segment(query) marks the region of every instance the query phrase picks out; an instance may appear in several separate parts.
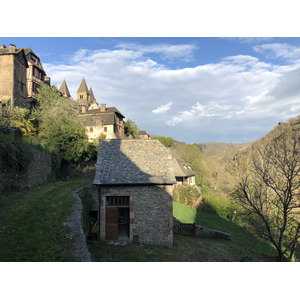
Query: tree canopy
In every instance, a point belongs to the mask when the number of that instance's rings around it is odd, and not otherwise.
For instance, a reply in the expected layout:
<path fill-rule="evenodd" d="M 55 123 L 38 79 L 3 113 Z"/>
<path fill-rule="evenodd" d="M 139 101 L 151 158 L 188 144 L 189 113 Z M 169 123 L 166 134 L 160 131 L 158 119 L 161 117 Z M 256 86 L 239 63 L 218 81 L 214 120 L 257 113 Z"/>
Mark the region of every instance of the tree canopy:
<path fill-rule="evenodd" d="M 87 137 L 85 133 L 85 128 L 83 127 L 77 122 L 78 108 L 75 102 L 71 99 L 63 98 L 55 86 L 48 86 L 44 84 L 39 90 L 38 99 L 37 98 L 38 105 L 33 114 L 39 119 L 39 137 L 43 139 L 60 154 L 63 159 L 77 166 L 88 161 L 94 154 L 95 156 L 96 149 L 95 145 L 91 144 L 87 141 Z"/>
<path fill-rule="evenodd" d="M 236 192 L 236 199 L 242 206 L 255 233 L 269 240 L 275 247 L 277 251 L 279 261 L 291 260 L 300 238 L 300 132 L 299 128 L 295 128 L 288 126 L 282 126 L 264 139 L 254 144 L 246 157 L 235 156 L 234 160 L 235 166 L 235 172 L 238 186 Z"/>
<path fill-rule="evenodd" d="M 130 119 L 129 119 L 125 122 L 124 127 L 124 133 L 126 137 L 136 139 L 140 137 L 139 129 L 136 123 Z"/>

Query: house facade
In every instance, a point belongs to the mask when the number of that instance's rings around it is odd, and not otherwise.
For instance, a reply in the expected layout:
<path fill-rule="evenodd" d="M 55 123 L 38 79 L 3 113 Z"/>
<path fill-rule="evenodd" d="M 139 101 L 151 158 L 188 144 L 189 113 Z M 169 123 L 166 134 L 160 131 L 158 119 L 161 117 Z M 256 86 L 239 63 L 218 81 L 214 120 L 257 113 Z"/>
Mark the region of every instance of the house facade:
<path fill-rule="evenodd" d="M 177 184 L 178 185 L 188 184 L 191 185 L 195 185 L 195 173 L 191 168 L 191 166 L 184 161 L 184 160 L 176 158 L 173 159 L 174 172 Z"/>
<path fill-rule="evenodd" d="M 41 61 L 37 55 L 29 48 L 16 48 L 16 45 L 11 44 L 8 49 L 4 44 L 0 48 L 0 100 L 2 104 L 10 104 L 14 106 L 19 106 L 25 108 L 32 108 L 36 106 L 37 94 L 37 89 L 44 83 L 50 84 L 50 78 L 47 77 L 42 65 Z"/>
<path fill-rule="evenodd" d="M 28 64 L 27 72 L 26 76 L 27 82 L 27 100 L 29 108 L 32 108 L 36 106 L 37 102 L 38 92 L 38 88 L 40 88 L 43 83 L 50 85 L 50 78 L 46 77 L 46 73 L 43 68 L 40 58 L 29 48 L 24 48 L 24 50 Z"/>
<path fill-rule="evenodd" d="M 144 130 L 140 130 L 139 133 L 141 139 L 146 140 L 151 139 L 150 135 Z"/>
<path fill-rule="evenodd" d="M 133 242 L 167 246 L 173 246 L 173 186 L 176 182 L 174 176 L 172 158 L 171 153 L 158 140 L 114 140 L 100 140 L 94 183 L 98 192 L 95 201 L 98 207 L 98 238 L 102 240 L 127 240 Z"/>
<path fill-rule="evenodd" d="M 26 74 L 28 65 L 24 50 L 22 48 L 16 49 L 14 44 L 13 46 L 12 43 L 8 49 L 4 44 L 0 48 L 0 104 L 4 106 L 5 105 L 10 105 L 23 107 L 27 107 L 27 96 L 26 83 L 27 85 Z"/>

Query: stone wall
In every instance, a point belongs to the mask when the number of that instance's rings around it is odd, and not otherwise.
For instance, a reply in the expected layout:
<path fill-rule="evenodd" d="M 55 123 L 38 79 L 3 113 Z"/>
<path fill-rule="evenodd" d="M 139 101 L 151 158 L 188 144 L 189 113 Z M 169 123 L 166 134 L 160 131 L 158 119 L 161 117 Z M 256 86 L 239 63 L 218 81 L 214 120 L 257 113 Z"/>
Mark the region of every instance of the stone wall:
<path fill-rule="evenodd" d="M 26 87 L 26 67 L 22 61 L 20 54 L 13 54 L 9 55 L 0 55 L 0 101 L 1 97 L 10 98 L 12 103 L 17 106 L 26 107 L 27 92 Z"/>
<path fill-rule="evenodd" d="M 194 224 L 180 222 L 178 219 L 174 218 L 173 221 L 173 225 L 174 233 L 176 234 L 183 235 L 196 236 L 206 238 L 216 239 L 220 239 L 231 240 L 231 235 L 225 232 L 214 230 Z"/>
<path fill-rule="evenodd" d="M 13 90 L 14 70 L 14 56 L 12 55 L 0 55 L 0 100 L 2 96 L 11 97 L 11 100 L 13 97 Z"/>
<path fill-rule="evenodd" d="M 52 163 L 51 154 L 47 152 L 35 149 L 32 149 L 33 153 L 33 159 L 27 169 L 19 172 L 13 171 L 3 171 L 0 165 L 0 192 L 7 191 L 17 188 L 18 189 L 22 189 L 34 186 L 45 182 L 54 176 L 52 169 Z"/>
<path fill-rule="evenodd" d="M 173 186 L 155 185 L 150 185 L 148 186 L 129 186 L 107 187 L 101 187 L 100 220 L 100 238 L 105 241 L 105 234 L 106 196 L 130 196 L 130 212 L 129 239 L 134 242 L 173 247 L 173 202 L 172 198 Z M 94 187 L 94 205 L 91 204 L 94 209 L 98 207 L 98 194 L 96 189 Z"/>

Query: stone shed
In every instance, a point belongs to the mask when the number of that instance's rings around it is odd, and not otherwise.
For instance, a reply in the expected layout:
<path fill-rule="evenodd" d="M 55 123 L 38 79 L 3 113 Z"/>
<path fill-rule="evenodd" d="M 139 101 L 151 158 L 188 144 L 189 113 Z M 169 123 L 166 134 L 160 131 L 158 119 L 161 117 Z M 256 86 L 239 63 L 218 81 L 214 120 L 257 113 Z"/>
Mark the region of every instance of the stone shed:
<path fill-rule="evenodd" d="M 173 246 L 173 187 L 176 182 L 173 169 L 173 165 L 171 153 L 157 140 L 100 140 L 98 154 L 95 178 L 93 183 L 97 187 L 98 219 L 98 237 L 103 240 L 128 240 L 133 242 L 167 246 Z"/>

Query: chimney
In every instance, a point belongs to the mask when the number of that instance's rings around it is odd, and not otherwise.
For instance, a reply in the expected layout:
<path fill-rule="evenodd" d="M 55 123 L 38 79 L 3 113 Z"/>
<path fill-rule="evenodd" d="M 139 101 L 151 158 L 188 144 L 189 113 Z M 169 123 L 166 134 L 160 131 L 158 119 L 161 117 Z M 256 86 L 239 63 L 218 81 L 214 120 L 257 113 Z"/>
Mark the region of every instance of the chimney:
<path fill-rule="evenodd" d="M 7 48 L 3 43 L 2 46 L 0 48 L 2 49 Z"/>
<path fill-rule="evenodd" d="M 9 51 L 9 53 L 15 53 L 15 45 L 14 44 L 10 44 Z"/>
<path fill-rule="evenodd" d="M 100 112 L 106 112 L 106 104 L 101 104 Z"/>

